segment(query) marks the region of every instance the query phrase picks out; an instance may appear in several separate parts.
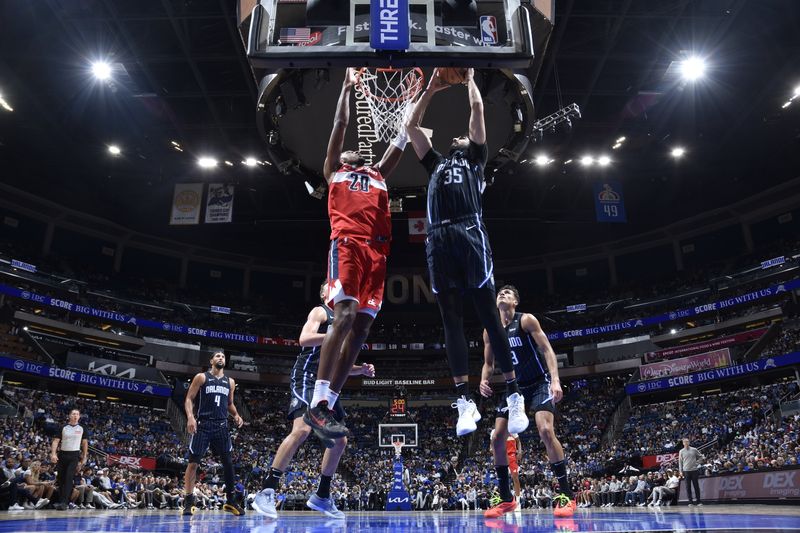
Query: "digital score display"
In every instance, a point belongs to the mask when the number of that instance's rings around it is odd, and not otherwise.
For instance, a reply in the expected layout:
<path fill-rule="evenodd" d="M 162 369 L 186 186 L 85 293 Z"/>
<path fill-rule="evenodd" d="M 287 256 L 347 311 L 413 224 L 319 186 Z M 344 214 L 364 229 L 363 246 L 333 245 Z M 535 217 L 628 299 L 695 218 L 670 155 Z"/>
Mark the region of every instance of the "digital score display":
<path fill-rule="evenodd" d="M 391 417 L 403 417 L 407 416 L 407 402 L 406 398 L 392 398 L 389 411 Z"/>

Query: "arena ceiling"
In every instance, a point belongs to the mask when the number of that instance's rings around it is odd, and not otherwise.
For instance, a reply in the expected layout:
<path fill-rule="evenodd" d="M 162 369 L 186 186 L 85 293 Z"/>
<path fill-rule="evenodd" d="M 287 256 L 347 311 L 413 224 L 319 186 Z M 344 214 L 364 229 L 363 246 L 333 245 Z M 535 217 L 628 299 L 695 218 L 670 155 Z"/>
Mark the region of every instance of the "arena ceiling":
<path fill-rule="evenodd" d="M 4 30 L 0 36 L 0 92 L 15 111 L 0 111 L 0 159 L 4 182 L 135 229 L 183 241 L 263 256 L 278 247 L 295 259 L 319 260 L 327 238 L 325 203 L 308 196 L 302 182 L 261 164 L 252 170 L 239 164 L 245 156 L 267 159 L 255 122 L 256 85 L 236 27 L 234 2 L 227 0 L 9 0 L 0 4 Z M 800 4 L 794 0 L 747 1 L 743 0 L 556 0 L 556 26 L 534 94 L 539 117 L 575 101 L 583 108 L 583 118 L 570 130 L 549 135 L 527 155 L 529 162 L 507 168 L 485 195 L 485 212 L 497 256 L 524 256 L 618 239 L 731 203 L 798 175 L 800 102 L 781 108 L 800 82 Z M 238 183 L 234 224 L 175 228 L 167 225 L 173 184 L 190 181 Z M 629 223 L 614 225 L 595 223 L 592 184 L 603 176 L 622 181 Z M 678 62 L 691 53 L 707 58 L 707 77 L 692 84 L 679 79 Z M 419 260 L 420 249 L 403 245 L 406 222 L 398 216 L 395 250 Z M 108 60 L 115 71 L 111 81 L 99 82 L 91 76 L 90 63 Z M 581 168 L 578 160 L 585 154 L 611 156 L 608 168 Z M 216 154 L 221 164 L 213 173 L 197 168 L 196 158 L 203 154 Z M 676 146 L 686 147 L 686 157 L 676 161 L 668 154 Z M 530 163 L 542 153 L 554 161 L 542 168 Z M 424 209 L 420 199 L 406 198 L 406 210 Z M 113 142 L 123 149 L 121 157 L 110 157 L 106 147 Z M 618 150 L 611 147 L 623 136 L 627 139 Z M 330 128 L 327 115 L 320 126 Z"/>

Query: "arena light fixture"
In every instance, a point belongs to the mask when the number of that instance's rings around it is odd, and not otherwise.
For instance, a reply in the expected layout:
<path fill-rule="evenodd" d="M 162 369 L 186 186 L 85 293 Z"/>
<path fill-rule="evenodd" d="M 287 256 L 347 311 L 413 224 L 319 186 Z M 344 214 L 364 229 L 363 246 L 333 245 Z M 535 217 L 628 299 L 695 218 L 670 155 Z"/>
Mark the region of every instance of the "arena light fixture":
<path fill-rule="evenodd" d="M 598 158 L 597 162 L 599 166 L 604 167 L 608 166 L 611 162 L 611 158 L 607 155 L 603 155 Z"/>
<path fill-rule="evenodd" d="M 541 154 L 536 157 L 534 161 L 536 165 L 542 167 L 548 165 L 551 161 L 551 160 L 547 155 Z"/>
<path fill-rule="evenodd" d="M 224 161 L 225 165 L 226 165 L 230 167 L 233 167 L 234 165 L 231 161 L 227 160 Z"/>
<path fill-rule="evenodd" d="M 782 109 L 785 109 L 789 107 L 792 103 L 791 99 L 782 105 Z"/>
<path fill-rule="evenodd" d="M 111 78 L 112 70 L 111 65 L 104 61 L 97 61 L 92 63 L 91 68 L 92 73 L 98 80 L 103 81 L 107 80 Z"/>
<path fill-rule="evenodd" d="M 670 330 L 670 334 L 673 335 L 675 335 L 677 332 L 677 330 L 673 328 L 673 329 Z"/>
<path fill-rule="evenodd" d="M 242 164 L 248 167 L 255 167 L 258 163 L 258 161 L 253 157 L 247 157 L 242 162 Z"/>
<path fill-rule="evenodd" d="M 704 77 L 707 67 L 705 59 L 698 56 L 691 56 L 680 62 L 680 71 L 683 78 L 688 81 L 693 82 L 698 80 Z"/>
<path fill-rule="evenodd" d="M 685 148 L 681 147 L 674 147 L 671 151 L 671 156 L 676 159 L 680 159 L 684 156 L 686 152 Z"/>
<path fill-rule="evenodd" d="M 121 150 L 119 146 L 113 144 L 108 146 L 108 152 L 113 156 L 118 156 L 121 154 Z"/>
<path fill-rule="evenodd" d="M 594 162 L 594 158 L 593 157 L 589 155 L 584 155 L 580 160 L 581 165 L 585 167 L 593 166 Z"/>
<path fill-rule="evenodd" d="M 793 91 L 793 98 L 795 98 L 800 97 L 800 85 L 799 85 L 795 87 Z"/>
<path fill-rule="evenodd" d="M 203 156 L 197 159 L 197 163 L 201 168 L 208 169 L 214 168 L 218 165 L 218 161 L 214 158 L 207 156 Z"/>
<path fill-rule="evenodd" d="M 618 144 L 621 144 L 625 142 L 626 141 L 626 137 L 624 136 L 622 136 L 616 140 L 617 145 Z"/>
<path fill-rule="evenodd" d="M 566 160 L 563 164 L 566 165 L 570 164 L 574 161 L 571 159 Z"/>
<path fill-rule="evenodd" d="M 2 93 L 0 93 L 0 107 L 9 112 L 13 112 L 13 109 L 8 102 L 7 102 Z"/>
<path fill-rule="evenodd" d="M 612 150 L 616 150 L 622 147 L 622 143 L 617 142 L 617 143 L 612 146 Z"/>

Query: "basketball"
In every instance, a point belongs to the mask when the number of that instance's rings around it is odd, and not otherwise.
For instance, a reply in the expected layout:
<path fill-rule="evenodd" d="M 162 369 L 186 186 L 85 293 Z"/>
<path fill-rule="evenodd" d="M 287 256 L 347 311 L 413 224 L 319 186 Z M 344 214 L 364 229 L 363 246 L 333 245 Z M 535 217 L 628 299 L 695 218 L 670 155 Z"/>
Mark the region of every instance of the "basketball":
<path fill-rule="evenodd" d="M 446 83 L 452 85 L 465 83 L 467 75 L 468 69 L 464 68 L 438 68 L 438 76 Z"/>

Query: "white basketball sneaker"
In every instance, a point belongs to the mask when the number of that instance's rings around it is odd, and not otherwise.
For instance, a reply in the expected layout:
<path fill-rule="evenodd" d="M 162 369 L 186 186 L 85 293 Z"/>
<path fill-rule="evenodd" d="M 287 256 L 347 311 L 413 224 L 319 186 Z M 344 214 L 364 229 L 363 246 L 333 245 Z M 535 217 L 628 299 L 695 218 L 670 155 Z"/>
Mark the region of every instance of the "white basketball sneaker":
<path fill-rule="evenodd" d="M 451 406 L 458 409 L 459 416 L 456 427 L 457 436 L 463 436 L 475 431 L 477 428 L 476 422 L 480 420 L 481 416 L 477 409 L 476 405 L 473 400 L 466 400 L 463 398 L 460 398 Z"/>
<path fill-rule="evenodd" d="M 525 403 L 524 396 L 519 393 L 515 393 L 507 397 L 506 401 L 508 406 L 508 432 L 512 434 L 520 434 L 528 428 L 529 424 L 529 420 L 525 412 Z"/>
<path fill-rule="evenodd" d="M 277 518 L 277 513 L 275 503 L 275 489 L 267 488 L 257 493 L 251 505 L 258 513 L 271 518 Z"/>

